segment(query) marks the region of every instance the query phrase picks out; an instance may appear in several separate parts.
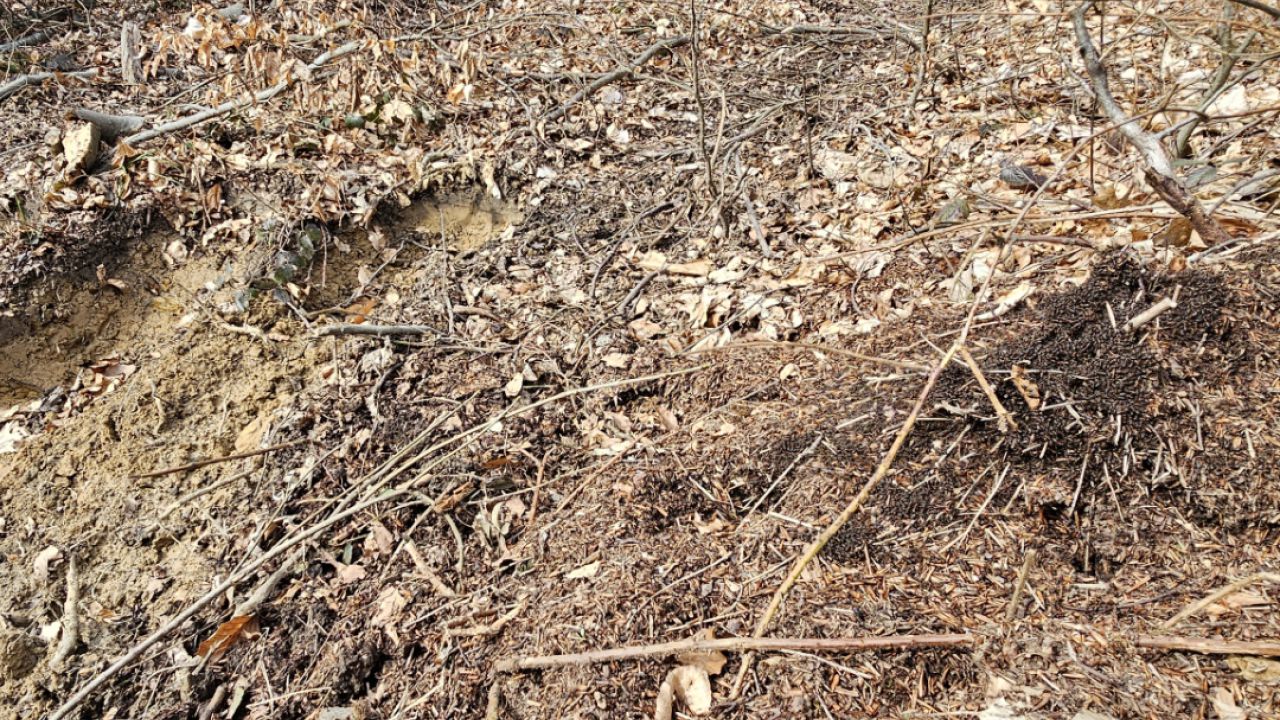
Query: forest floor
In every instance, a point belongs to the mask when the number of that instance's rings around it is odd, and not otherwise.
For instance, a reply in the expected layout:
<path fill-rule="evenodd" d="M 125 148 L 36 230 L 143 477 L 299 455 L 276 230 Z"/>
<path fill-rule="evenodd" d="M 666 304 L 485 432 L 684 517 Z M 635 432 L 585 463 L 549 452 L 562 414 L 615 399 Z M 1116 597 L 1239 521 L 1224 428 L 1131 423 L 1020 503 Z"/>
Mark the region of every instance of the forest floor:
<path fill-rule="evenodd" d="M 0 718 L 658 718 L 673 684 L 678 716 L 1044 719 L 1280 718 L 1280 183 L 1278 24 L 1265 13 L 1223 2 L 1111 2 L 1085 18 L 1121 104 L 1171 150 L 1197 117 L 1174 169 L 1230 239 L 1207 239 L 1151 188 L 1143 161 L 1098 109 L 1067 5 L 1049 0 L 693 2 L 312 0 L 218 6 L 107 0 L 1 14 L 0 151 Z M 580 654 L 685 640 L 684 652 L 647 650 L 608 662 Z M 697 643 L 756 635 L 778 642 L 755 653 Z M 512 667 L 522 657 L 579 653 L 543 668 Z M 1050 179 L 1041 191 L 1020 186 L 1008 168 Z"/>

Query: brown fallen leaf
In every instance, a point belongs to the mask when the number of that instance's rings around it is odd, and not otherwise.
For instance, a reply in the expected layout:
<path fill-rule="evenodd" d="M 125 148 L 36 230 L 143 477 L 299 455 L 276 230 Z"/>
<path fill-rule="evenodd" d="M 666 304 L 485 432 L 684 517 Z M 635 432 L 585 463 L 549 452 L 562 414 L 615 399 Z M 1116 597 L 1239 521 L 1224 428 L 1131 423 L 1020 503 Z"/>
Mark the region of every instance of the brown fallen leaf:
<path fill-rule="evenodd" d="M 215 632 L 198 646 L 196 655 L 207 659 L 210 664 L 216 662 L 223 657 L 228 650 L 240 640 L 256 637 L 260 631 L 256 615 L 243 615 L 235 617 L 219 626 Z"/>
<path fill-rule="evenodd" d="M 677 661 L 682 665 L 687 665 L 702 668 L 708 675 L 713 676 L 720 673 L 727 661 L 725 654 L 719 651 L 689 651 L 677 655 Z M 701 640 L 715 640 L 714 630 L 709 628 L 694 637 Z"/>

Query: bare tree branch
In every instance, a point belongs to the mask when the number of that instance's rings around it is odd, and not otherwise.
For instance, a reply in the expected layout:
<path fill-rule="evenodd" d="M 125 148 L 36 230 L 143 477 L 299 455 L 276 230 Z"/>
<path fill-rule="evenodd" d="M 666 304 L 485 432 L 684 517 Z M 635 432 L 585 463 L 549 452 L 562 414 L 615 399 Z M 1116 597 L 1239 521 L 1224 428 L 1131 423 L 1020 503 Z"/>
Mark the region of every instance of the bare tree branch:
<path fill-rule="evenodd" d="M 1157 138 L 1141 129 L 1135 118 L 1129 116 L 1118 104 L 1110 90 L 1107 72 L 1090 35 L 1085 16 L 1095 4 L 1094 0 L 1087 0 L 1078 6 L 1072 14 L 1073 25 L 1089 77 L 1099 105 L 1131 145 L 1137 150 L 1147 165 L 1146 178 L 1164 201 L 1190 221 L 1193 227 L 1207 244 L 1214 245 L 1228 241 L 1230 237 L 1222 227 L 1207 214 L 1197 198 L 1186 189 L 1175 173 L 1170 158 Z"/>
<path fill-rule="evenodd" d="M 1258 0 L 1230 0 L 1230 1 L 1243 6 L 1257 10 L 1266 14 L 1275 19 L 1280 20 L 1280 9 L 1268 5 Z"/>

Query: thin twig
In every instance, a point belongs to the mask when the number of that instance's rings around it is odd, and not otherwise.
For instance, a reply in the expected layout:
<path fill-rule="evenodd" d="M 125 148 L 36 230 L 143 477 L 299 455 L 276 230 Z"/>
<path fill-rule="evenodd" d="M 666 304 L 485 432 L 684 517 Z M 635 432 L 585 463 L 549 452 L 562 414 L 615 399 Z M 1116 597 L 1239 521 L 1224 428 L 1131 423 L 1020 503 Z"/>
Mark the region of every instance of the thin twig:
<path fill-rule="evenodd" d="M 1017 429 L 1017 424 L 1008 410 L 1004 407 L 976 361 L 967 349 L 962 347 L 958 351 L 965 363 L 973 373 L 981 388 L 997 414 L 999 430 L 1004 433 L 1011 429 Z"/>
<path fill-rule="evenodd" d="M 765 349 L 786 348 L 800 348 L 852 358 L 867 362 L 875 363 L 906 370 L 921 372 L 929 370 L 928 366 L 918 363 L 862 354 L 841 348 L 828 346 L 822 344 L 797 341 L 778 341 L 760 340 L 758 341 L 744 341 L 716 347 L 699 348 L 690 352 L 691 355 L 704 353 L 721 352 L 738 349 L 757 348 Z"/>
<path fill-rule="evenodd" d="M 288 78 L 247 98 L 242 98 L 226 102 L 214 107 L 155 127 L 129 136 L 123 139 L 124 144 L 134 147 L 141 143 L 169 133 L 188 128 L 225 114 L 269 100 L 292 86 L 304 73 L 291 73 Z M 326 63 L 361 49 L 364 41 L 354 41 L 323 53 L 306 66 L 309 76 Z"/>
<path fill-rule="evenodd" d="M 1259 572 L 1233 582 L 1216 590 L 1205 597 L 1189 605 L 1159 626 L 1163 630 L 1170 629 L 1182 621 L 1194 615 L 1210 605 L 1248 586 L 1258 582 L 1280 583 L 1280 574 L 1265 572 Z"/>
<path fill-rule="evenodd" d="M 567 654 L 523 657 L 500 661 L 493 668 L 498 672 L 514 672 L 524 670 L 543 669 L 676 655 L 687 652 L 798 650 L 813 652 L 851 652 L 940 647 L 953 647 L 971 645 L 975 642 L 974 636 L 967 634 L 924 634 L 851 638 L 738 638 L 696 639 Z"/>
<path fill-rule="evenodd" d="M 753 637 L 762 638 L 788 593 L 808 565 L 853 515 L 861 509 L 874 490 L 887 474 L 906 440 L 912 431 L 920 415 L 926 400 L 943 371 L 964 341 L 966 336 L 962 333 L 933 370 L 920 392 L 915 404 L 881 462 L 856 496 L 820 535 L 816 538 L 799 558 L 773 596 L 764 614 L 756 626 Z M 744 661 L 729 696 L 736 698 L 750 666 L 750 655 Z"/>
<path fill-rule="evenodd" d="M 178 509 L 188 505 L 192 501 L 221 488 L 230 485 L 251 475 L 255 470 L 250 469 L 189 492 L 176 500 L 158 515 L 158 519 L 163 519 Z"/>
<path fill-rule="evenodd" d="M 303 438 L 251 451 L 197 461 L 182 465 L 131 476 L 132 479 L 141 479 L 152 478 L 196 469 L 214 464 L 248 458 L 308 443 L 309 439 Z"/>
<path fill-rule="evenodd" d="M 1019 613 L 1019 608 L 1029 573 L 1034 564 L 1037 554 L 1037 550 L 1033 548 L 1027 551 L 1015 585 L 1014 591 L 1007 607 L 1005 617 L 1006 623 L 1014 621 Z"/>
<path fill-rule="evenodd" d="M 384 325 L 337 323 L 318 327 L 315 331 L 317 337 L 344 335 L 378 336 L 413 335 L 442 335 L 441 330 L 425 325 L 406 324 Z"/>
<path fill-rule="evenodd" d="M 1202 638 L 1171 636 L 1139 636 L 1136 641 L 1137 647 L 1154 649 L 1191 652 L 1203 654 L 1217 654 L 1280 657 L 1280 641 L 1231 641 Z"/>
<path fill-rule="evenodd" d="M 683 46 L 691 41 L 691 36 L 683 35 L 660 41 L 652 45 L 625 65 L 602 75 L 545 116 L 544 121 L 550 122 L 561 118 L 578 102 L 588 95 L 605 86 L 617 80 L 630 75 L 633 71 L 646 63 L 659 52 Z"/>

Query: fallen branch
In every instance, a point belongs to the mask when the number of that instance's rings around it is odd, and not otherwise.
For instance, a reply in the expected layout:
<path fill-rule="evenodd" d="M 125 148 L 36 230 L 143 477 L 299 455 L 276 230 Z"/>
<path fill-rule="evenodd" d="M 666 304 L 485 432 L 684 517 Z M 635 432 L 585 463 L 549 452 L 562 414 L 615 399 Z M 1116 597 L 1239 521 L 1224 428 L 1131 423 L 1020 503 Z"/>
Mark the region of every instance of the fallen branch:
<path fill-rule="evenodd" d="M 1095 4 L 1095 0 L 1085 0 L 1073 13 L 1073 25 L 1085 64 L 1098 104 L 1132 146 L 1137 150 L 1147 165 L 1146 178 L 1163 200 L 1189 220 L 1204 242 L 1211 246 L 1229 241 L 1230 237 L 1222 227 L 1207 214 L 1197 198 L 1189 192 L 1175 174 L 1171 161 L 1158 139 L 1141 129 L 1134 118 L 1129 117 L 1120 107 L 1112 95 L 1106 70 L 1090 35 L 1085 15 Z"/>
<path fill-rule="evenodd" d="M 873 473 L 855 497 L 821 534 L 810 545 L 799 558 L 774 594 L 764 614 L 758 623 L 753 634 L 754 638 L 761 639 L 768 628 L 786 596 L 808 565 L 845 524 L 861 509 L 872 493 L 887 474 L 914 427 L 926 401 L 941 375 L 965 340 L 967 336 L 963 332 L 931 372 L 910 412 L 889 449 Z M 750 666 L 750 655 L 743 662 L 729 696 L 736 698 Z"/>
<path fill-rule="evenodd" d="M 112 145 L 121 135 L 137 132 L 146 123 L 143 117 L 135 115 L 115 115 L 103 113 L 83 108 L 76 108 L 71 111 L 70 115 L 80 120 L 91 123 L 97 127 L 102 141 Z"/>
<path fill-rule="evenodd" d="M 1021 569 L 1017 578 L 1014 590 L 1005 614 L 1005 623 L 1013 622 L 1019 614 L 1022 596 L 1025 590 L 1028 575 L 1036 560 L 1037 550 L 1033 548 L 1027 551 Z"/>
<path fill-rule="evenodd" d="M 1017 429 L 1017 424 L 1010 413 L 1001 402 L 976 361 L 966 348 L 960 347 L 959 352 L 962 359 L 972 372 L 996 413 L 1000 432 L 1007 433 L 1009 429 Z"/>
<path fill-rule="evenodd" d="M 131 147 L 163 135 L 190 127 L 243 108 L 270 100 L 293 85 L 300 75 L 310 76 L 324 64 L 359 50 L 363 43 L 359 41 L 353 41 L 330 51 L 323 53 L 306 66 L 306 73 L 293 73 L 286 79 L 269 88 L 248 97 L 226 102 L 212 108 L 155 127 L 126 137 L 123 142 Z"/>
<path fill-rule="evenodd" d="M 6 99 L 28 85 L 40 83 L 52 79 L 72 78 L 85 79 L 94 77 L 97 73 L 96 68 L 78 71 L 66 72 L 40 72 L 21 75 L 0 86 L 0 100 Z"/>
<path fill-rule="evenodd" d="M 675 655 L 688 652 L 796 650 L 812 652 L 851 652 L 963 646 L 975 644 L 974 636 L 967 634 L 925 634 L 850 638 L 738 638 L 696 639 L 566 654 L 522 657 L 500 661 L 495 666 L 496 672 L 515 672 L 524 670 L 543 669 Z"/>
<path fill-rule="evenodd" d="M 78 605 L 79 601 L 79 580 L 75 555 L 69 557 L 66 576 L 67 590 L 61 622 L 61 636 L 58 644 L 49 662 L 50 668 L 56 672 L 62 672 L 66 661 L 71 655 L 79 639 Z"/>
<path fill-rule="evenodd" d="M 307 438 L 296 440 L 251 451 L 197 461 L 183 465 L 131 476 L 132 479 L 147 479 L 196 469 L 214 464 L 248 458 L 303 444 L 310 442 Z"/>
<path fill-rule="evenodd" d="M 1170 629 L 1181 621 L 1194 615 L 1206 607 L 1254 583 L 1261 582 L 1280 583 L 1280 574 L 1264 572 L 1259 572 L 1233 582 L 1216 590 L 1205 597 L 1189 605 L 1172 617 L 1160 625 L 1160 629 Z"/>
<path fill-rule="evenodd" d="M 42 30 L 22 36 L 11 41 L 0 44 L 0 53 L 6 53 L 24 47 L 33 46 L 41 43 L 50 38 L 50 33 L 46 30 Z"/>
<path fill-rule="evenodd" d="M 1124 328 L 1129 331 L 1135 330 L 1147 324 L 1163 313 L 1178 306 L 1175 298 L 1163 298 L 1146 310 L 1127 321 Z"/>
<path fill-rule="evenodd" d="M 602 75 L 545 116 L 544 121 L 548 122 L 556 120 L 562 117 L 577 103 L 585 97 L 606 85 L 628 76 L 660 52 L 683 46 L 691 41 L 691 37 L 687 35 L 682 35 L 660 41 L 652 45 L 625 65 Z"/>
<path fill-rule="evenodd" d="M 1210 654 L 1259 656 L 1280 657 L 1280 640 L 1246 641 L 1230 641 L 1202 638 L 1171 636 L 1139 636 L 1136 641 L 1136 645 L 1142 648 Z"/>
<path fill-rule="evenodd" d="M 338 323 L 319 327 L 315 332 L 317 336 L 359 335 L 366 336 L 423 335 L 429 334 L 442 335 L 441 331 L 426 325 L 383 325 Z"/>

